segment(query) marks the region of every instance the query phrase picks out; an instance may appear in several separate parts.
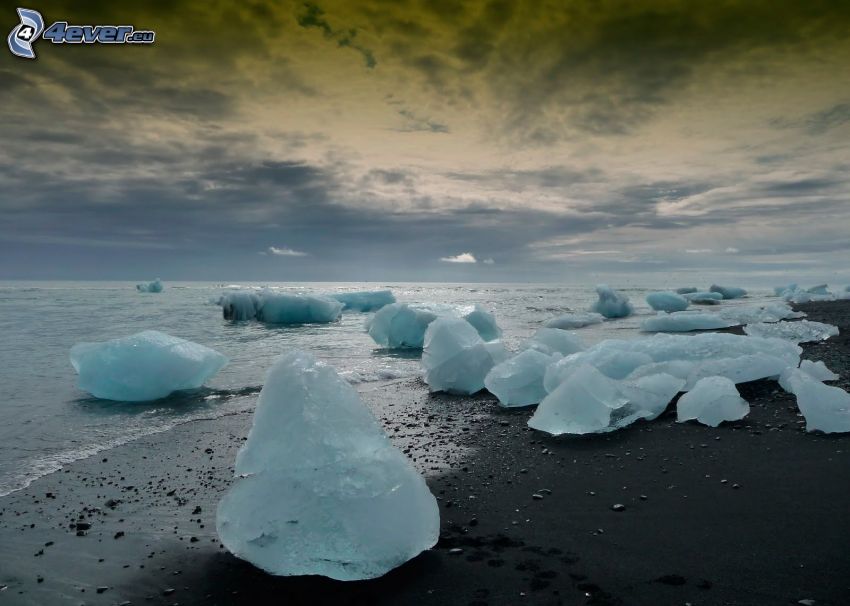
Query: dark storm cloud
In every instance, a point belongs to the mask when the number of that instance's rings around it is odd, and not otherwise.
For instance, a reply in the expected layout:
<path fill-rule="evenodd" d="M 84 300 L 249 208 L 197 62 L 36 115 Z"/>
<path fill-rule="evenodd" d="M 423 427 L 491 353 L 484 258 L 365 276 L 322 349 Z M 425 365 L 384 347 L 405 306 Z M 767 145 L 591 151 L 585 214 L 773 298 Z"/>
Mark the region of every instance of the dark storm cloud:
<path fill-rule="evenodd" d="M 326 38 L 335 40 L 339 47 L 350 47 L 361 54 L 368 68 L 374 68 L 377 63 L 373 52 L 356 41 L 358 32 L 356 28 L 350 28 L 341 30 L 333 28 L 325 17 L 325 11 L 316 4 L 309 2 L 305 2 L 297 16 L 297 21 L 300 26 L 306 28 L 317 28 L 321 30 Z"/>

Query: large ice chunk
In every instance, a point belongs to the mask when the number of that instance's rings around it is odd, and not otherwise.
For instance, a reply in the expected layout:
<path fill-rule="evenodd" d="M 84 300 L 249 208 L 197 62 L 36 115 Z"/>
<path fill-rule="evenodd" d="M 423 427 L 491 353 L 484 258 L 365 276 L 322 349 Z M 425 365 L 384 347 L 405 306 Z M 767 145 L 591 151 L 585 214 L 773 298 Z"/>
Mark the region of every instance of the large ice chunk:
<path fill-rule="evenodd" d="M 330 295 L 330 297 L 343 304 L 343 310 L 350 310 L 364 312 L 375 311 L 385 306 L 397 302 L 391 290 L 342 292 Z"/>
<path fill-rule="evenodd" d="M 330 367 L 299 351 L 292 351 L 281 356 L 269 372 L 259 398 L 248 439 L 237 455 L 234 483 L 219 504 L 215 524 L 221 541 L 235 555 L 274 575 L 320 575 L 340 580 L 358 580 L 381 576 L 434 545 L 439 537 L 439 512 L 435 498 L 407 458 L 392 445 L 355 390 Z"/>
<path fill-rule="evenodd" d="M 547 394 L 542 383 L 546 368 L 558 357 L 542 352 L 536 349 L 529 348 L 493 367 L 486 376 L 484 382 L 486 388 L 498 398 L 500 404 L 505 407 L 526 406 L 539 403 Z"/>
<path fill-rule="evenodd" d="M 608 286 L 603 284 L 596 287 L 598 299 L 591 307 L 591 311 L 598 313 L 608 318 L 619 318 L 628 316 L 632 314 L 634 310 L 627 296 L 612 289 Z"/>
<path fill-rule="evenodd" d="M 451 393 L 472 394 L 484 389 L 484 378 L 494 366 L 508 358 L 508 354 L 501 342 L 497 341 L 485 343 L 473 326 L 461 318 L 444 317 L 434 320 L 429 326 L 425 333 L 422 365 L 425 371 L 425 381 L 432 391 L 446 391 Z"/>
<path fill-rule="evenodd" d="M 736 325 L 736 322 L 731 322 L 723 318 L 718 314 L 686 311 L 667 313 L 662 312 L 655 316 L 648 318 L 642 322 L 641 329 L 648 332 L 686 332 L 698 330 L 707 330 L 725 328 Z"/>
<path fill-rule="evenodd" d="M 577 312 L 564 314 L 551 319 L 545 322 L 545 327 L 559 329 L 570 330 L 600 323 L 604 321 L 604 316 L 598 313 L 590 312 Z"/>
<path fill-rule="evenodd" d="M 429 310 L 414 308 L 404 303 L 393 303 L 382 308 L 367 322 L 367 332 L 377 344 L 390 349 L 410 348 L 417 349 L 423 346 L 425 333 L 430 323 L 437 318 L 437 314 Z"/>
<path fill-rule="evenodd" d="M 236 321 L 252 320 L 252 319 L 271 324 L 298 324 L 334 322 L 339 318 L 343 304 L 332 298 L 316 295 L 287 293 L 264 290 L 259 292 L 247 291 L 236 291 L 223 294 L 219 300 L 225 319 Z"/>
<path fill-rule="evenodd" d="M 716 427 L 722 422 L 739 420 L 745 417 L 749 412 L 749 405 L 739 394 L 733 382 L 726 377 L 711 376 L 700 379 L 692 390 L 681 396 L 677 404 L 677 418 L 679 422 L 694 420 L 709 426 Z"/>
<path fill-rule="evenodd" d="M 837 433 L 850 432 L 850 394 L 837 387 L 825 385 L 807 372 L 797 368 L 788 370 L 780 377 L 780 384 L 787 392 L 792 393 L 796 396 L 798 406 L 806 421 L 806 430 L 811 431 L 817 430 L 827 433 Z"/>
<path fill-rule="evenodd" d="M 473 309 L 462 317 L 475 328 L 483 340 L 488 341 L 493 341 L 499 339 L 503 333 L 498 325 L 494 315 L 479 304 L 476 304 Z"/>
<path fill-rule="evenodd" d="M 774 323 L 761 323 L 749 324 L 743 328 L 747 335 L 758 337 L 770 337 L 783 339 L 798 343 L 812 342 L 825 340 L 832 336 L 839 335 L 838 327 L 828 324 L 805 320 L 790 322 L 782 321 Z"/>
<path fill-rule="evenodd" d="M 723 295 L 715 292 L 695 292 L 682 295 L 691 303 L 705 305 L 715 305 L 720 303 L 723 299 Z"/>
<path fill-rule="evenodd" d="M 721 294 L 724 299 L 735 299 L 743 297 L 747 295 L 747 291 L 743 288 L 730 286 L 721 286 L 713 283 L 709 289 L 710 292 L 716 292 Z"/>
<path fill-rule="evenodd" d="M 146 283 L 140 283 L 136 285 L 137 291 L 144 293 L 159 293 L 163 291 L 163 285 L 160 279 L 156 278 L 154 281 Z"/>
<path fill-rule="evenodd" d="M 150 330 L 104 342 L 75 344 L 70 351 L 71 363 L 79 376 L 78 386 L 98 398 L 121 401 L 148 401 L 163 398 L 175 391 L 199 388 L 229 362 L 223 355 L 207 347 L 157 331 Z"/>
<path fill-rule="evenodd" d="M 656 311 L 675 312 L 684 310 L 688 307 L 689 302 L 685 297 L 673 292 L 662 291 L 650 293 L 646 298 L 647 303 Z"/>
<path fill-rule="evenodd" d="M 580 364 L 569 377 L 543 399 L 528 423 L 530 427 L 556 435 L 597 433 L 612 431 L 626 426 L 641 418 L 651 420 L 662 413 L 684 384 L 684 380 L 667 374 L 654 374 L 634 380 L 613 380 L 589 364 Z"/>

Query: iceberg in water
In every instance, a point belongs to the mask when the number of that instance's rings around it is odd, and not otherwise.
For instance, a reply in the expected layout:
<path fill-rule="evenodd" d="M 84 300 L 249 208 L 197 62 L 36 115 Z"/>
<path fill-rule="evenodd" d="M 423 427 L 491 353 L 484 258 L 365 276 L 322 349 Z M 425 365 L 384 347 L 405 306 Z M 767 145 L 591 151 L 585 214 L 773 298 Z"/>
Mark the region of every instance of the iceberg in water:
<path fill-rule="evenodd" d="M 745 289 L 738 287 L 723 286 L 715 284 L 712 284 L 708 291 L 713 292 L 720 293 L 724 299 L 734 299 L 741 298 L 747 295 L 747 291 Z"/>
<path fill-rule="evenodd" d="M 626 317 L 632 314 L 634 310 L 633 307 L 629 301 L 628 297 L 612 289 L 606 285 L 599 285 L 595 288 L 599 299 L 591 306 L 591 311 L 598 313 L 607 318 L 617 318 Z"/>
<path fill-rule="evenodd" d="M 545 327 L 559 329 L 570 330 L 600 323 L 604 321 L 604 316 L 598 313 L 590 312 L 577 312 L 564 314 L 551 319 L 545 322 Z"/>
<path fill-rule="evenodd" d="M 330 367 L 299 351 L 292 351 L 281 356 L 269 372 L 259 398 L 249 436 L 237 455 L 234 482 L 217 507 L 216 528 L 221 541 L 233 554 L 276 576 L 320 575 L 344 581 L 379 577 L 436 544 L 440 525 L 438 505 L 423 479 L 404 455 L 392 445 L 355 390 Z"/>
<path fill-rule="evenodd" d="M 425 373 L 424 379 L 432 391 L 443 391 L 462 394 L 473 394 L 484 388 L 484 379 L 493 367 L 508 358 L 508 353 L 499 341 L 485 342 L 471 324 L 461 318 L 443 317 L 435 320 L 429 325 L 425 333 L 422 363 Z"/>
<path fill-rule="evenodd" d="M 693 389 L 682 395 L 677 404 L 677 422 L 684 422 L 690 420 L 695 420 L 712 427 L 717 427 L 721 422 L 739 420 L 745 417 L 750 411 L 749 405 L 739 394 L 733 382 L 726 377 L 710 376 L 701 379 L 697 382 Z"/>
<path fill-rule="evenodd" d="M 567 379 L 543 399 L 528 423 L 529 427 L 555 435 L 596 433 L 612 431 L 626 426 L 639 419 L 653 420 L 662 413 L 684 384 L 684 380 L 667 374 L 654 374 L 634 380 L 615 380 L 605 375 L 589 364 L 581 364 Z"/>
<path fill-rule="evenodd" d="M 459 310 L 450 306 L 414 306 L 404 303 L 394 303 L 381 308 L 366 324 L 367 332 L 377 344 L 390 349 L 418 349 L 423 347 L 425 333 L 430 323 L 439 317 L 460 317 Z M 482 339 L 489 341 L 497 339 L 501 336 L 501 330 L 498 326 L 494 316 L 480 305 L 476 305 L 472 310 L 461 317 L 477 330 Z"/>
<path fill-rule="evenodd" d="M 328 295 L 343 304 L 343 310 L 350 310 L 364 312 L 376 311 L 385 306 L 397 302 L 391 290 L 381 290 L 379 291 L 345 292 Z"/>
<path fill-rule="evenodd" d="M 678 294 L 683 295 L 687 294 L 696 293 L 698 289 L 694 287 L 680 287 L 682 288 L 678 288 L 674 291 Z"/>
<path fill-rule="evenodd" d="M 724 319 L 719 314 L 687 311 L 668 313 L 662 312 L 655 316 L 648 318 L 642 322 L 641 329 L 648 332 L 686 332 L 698 330 L 706 330 L 726 328 L 738 324 Z"/>
<path fill-rule="evenodd" d="M 670 292 L 654 292 L 647 295 L 646 300 L 649 305 L 656 311 L 674 312 L 686 310 L 690 302 L 684 297 L 676 293 Z"/>
<path fill-rule="evenodd" d="M 223 294 L 219 300 L 225 319 L 236 321 L 255 320 L 271 324 L 293 324 L 326 323 L 337 321 L 344 305 L 335 299 L 316 295 L 284 293 L 265 290 L 260 292 L 244 291 L 230 292 Z"/>
<path fill-rule="evenodd" d="M 715 292 L 696 292 L 683 295 L 690 303 L 705 305 L 715 305 L 720 303 L 724 298 L 722 294 Z"/>
<path fill-rule="evenodd" d="M 136 284 L 137 291 L 144 293 L 159 293 L 163 291 L 163 285 L 160 279 L 156 278 L 154 281 L 147 283 L 142 283 Z"/>
<path fill-rule="evenodd" d="M 821 431 L 827 433 L 839 433 L 850 432 L 850 394 L 838 387 L 825 385 L 805 370 L 794 368 L 786 371 L 780 378 L 780 385 L 786 391 L 795 395 L 798 407 L 805 418 L 807 431 Z"/>
<path fill-rule="evenodd" d="M 175 391 L 199 388 L 228 363 L 228 358 L 207 347 L 157 331 L 149 330 L 125 337 L 99 343 L 80 343 L 73 346 L 70 353 L 71 362 L 78 375 L 78 386 L 98 398 L 121 401 L 148 401 L 163 398 Z"/>
<path fill-rule="evenodd" d="M 805 320 L 789 322 L 783 321 L 772 323 L 757 323 L 745 325 L 744 332 L 748 335 L 758 337 L 769 337 L 783 339 L 798 343 L 812 342 L 826 340 L 831 337 L 839 334 L 838 327 L 828 324 Z"/>

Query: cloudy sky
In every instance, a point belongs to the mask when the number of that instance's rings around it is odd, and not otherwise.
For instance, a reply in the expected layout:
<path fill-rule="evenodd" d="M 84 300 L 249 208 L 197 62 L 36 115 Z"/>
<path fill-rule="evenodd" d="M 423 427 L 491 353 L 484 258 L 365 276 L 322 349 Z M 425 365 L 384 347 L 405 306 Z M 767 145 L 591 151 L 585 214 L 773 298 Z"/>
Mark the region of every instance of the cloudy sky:
<path fill-rule="evenodd" d="M 850 280 L 850 3 L 812 0 L 487 1 L 395 0 L 284 2 L 192 0 L 183 2 L 32 2 L 48 23 L 125 24 L 157 32 L 154 46 L 70 46 L 38 41 L 34 62 L 0 52 L 0 278 L 280 280 L 567 280 L 595 276 L 699 271 L 719 275 L 749 274 L 769 281 Z M 0 16 L 4 36 L 18 21 L 12 6 Z"/>

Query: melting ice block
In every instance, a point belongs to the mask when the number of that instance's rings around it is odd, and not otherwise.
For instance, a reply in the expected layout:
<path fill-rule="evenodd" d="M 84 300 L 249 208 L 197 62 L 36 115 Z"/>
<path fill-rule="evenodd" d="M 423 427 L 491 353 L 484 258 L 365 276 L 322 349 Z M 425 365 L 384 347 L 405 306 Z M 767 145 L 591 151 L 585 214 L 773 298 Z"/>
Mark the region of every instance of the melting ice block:
<path fill-rule="evenodd" d="M 543 385 L 543 379 L 546 368 L 558 358 L 535 349 L 529 348 L 493 367 L 486 376 L 484 382 L 486 388 L 498 398 L 500 405 L 507 407 L 513 407 L 526 406 L 538 403 L 547 395 Z"/>
<path fill-rule="evenodd" d="M 339 318 L 343 304 L 332 298 L 316 295 L 285 293 L 266 290 L 260 292 L 246 291 L 236 291 L 223 294 L 218 302 L 222 306 L 224 318 L 233 321 L 255 320 L 271 324 L 301 324 L 334 322 Z"/>
<path fill-rule="evenodd" d="M 716 427 L 722 422 L 742 419 L 750 412 L 749 404 L 741 398 L 733 382 L 728 378 L 716 376 L 711 376 L 700 379 L 692 390 L 683 395 L 677 402 L 677 418 L 679 422 L 694 420 L 709 426 Z"/>
<path fill-rule="evenodd" d="M 591 306 L 591 311 L 598 313 L 607 318 L 617 318 L 626 317 L 632 314 L 634 310 L 633 307 L 629 301 L 628 297 L 612 289 L 606 285 L 599 285 L 595 288 L 599 299 Z"/>
<path fill-rule="evenodd" d="M 648 332 L 684 332 L 725 328 L 737 324 L 722 318 L 719 314 L 684 311 L 666 314 L 662 312 L 655 316 L 648 318 L 642 322 L 641 329 Z"/>
<path fill-rule="evenodd" d="M 343 310 L 350 310 L 364 312 L 375 311 L 385 306 L 397 302 L 391 290 L 381 290 L 378 291 L 343 292 L 330 295 L 330 297 L 342 303 L 343 305 Z"/>
<path fill-rule="evenodd" d="M 671 292 L 654 292 L 647 295 L 646 300 L 649 305 L 656 311 L 674 312 L 686 310 L 690 302 L 684 297 L 679 294 Z"/>
<path fill-rule="evenodd" d="M 79 375 L 78 386 L 98 398 L 121 401 L 148 401 L 163 398 L 175 391 L 198 388 L 228 363 L 228 358 L 207 347 L 157 331 L 145 331 L 133 335 L 104 342 L 92 343 L 80 343 L 73 346 L 70 353 L 71 363 Z"/>
<path fill-rule="evenodd" d="M 589 364 L 580 364 L 569 377 L 543 399 L 528 423 L 530 427 L 555 435 L 596 433 L 612 431 L 624 427 L 641 418 L 652 420 L 662 413 L 684 384 L 684 380 L 665 374 L 657 374 L 626 381 L 611 379 Z"/>
<path fill-rule="evenodd" d="M 136 285 L 137 291 L 144 293 L 159 293 L 163 291 L 163 285 L 160 279 L 157 277 L 154 281 L 147 283 L 140 283 Z"/>
<path fill-rule="evenodd" d="M 695 304 L 710 305 L 714 305 L 718 304 L 723 300 L 723 296 L 721 293 L 713 292 L 696 292 L 683 295 L 688 301 Z"/>
<path fill-rule="evenodd" d="M 495 316 L 479 304 L 476 304 L 473 310 L 463 316 L 464 319 L 475 328 L 483 340 L 488 341 L 493 341 L 499 339 L 503 333 L 496 322 Z"/>
<path fill-rule="evenodd" d="M 806 421 L 806 431 L 821 431 L 827 433 L 839 433 L 850 432 L 850 394 L 837 387 L 825 385 L 806 371 L 794 368 L 786 371 L 780 378 L 780 385 L 788 392 L 796 396 L 798 406 Z"/>
<path fill-rule="evenodd" d="M 444 317 L 434 320 L 429 326 L 425 333 L 422 365 L 425 371 L 425 381 L 433 391 L 446 391 L 451 393 L 472 394 L 484 389 L 484 378 L 494 366 L 508 358 L 508 354 L 501 342 L 497 341 L 485 343 L 473 326 L 461 318 Z"/>
<path fill-rule="evenodd" d="M 330 367 L 299 351 L 292 351 L 281 356 L 269 372 L 259 398 L 248 439 L 237 455 L 234 483 L 218 505 L 216 527 L 221 541 L 233 554 L 276 576 L 320 575 L 340 580 L 359 580 L 381 576 L 436 544 L 439 534 L 439 512 L 435 498 L 407 458 L 390 443 L 376 420 L 360 400 L 357 392 Z"/>
<path fill-rule="evenodd" d="M 832 336 L 839 335 L 838 327 L 828 324 L 805 320 L 791 322 L 761 323 L 749 324 L 743 328 L 747 335 L 758 337 L 770 337 L 788 340 L 797 343 L 820 341 L 825 340 Z"/>
<path fill-rule="evenodd" d="M 576 313 L 569 313 L 558 316 L 545 322 L 545 327 L 559 329 L 570 330 L 600 323 L 604 321 L 604 316 L 598 313 L 590 312 L 580 312 Z"/>
<path fill-rule="evenodd" d="M 738 287 L 723 286 L 715 284 L 712 284 L 708 291 L 713 292 L 720 293 L 724 299 L 737 299 L 746 296 L 747 292 L 745 289 Z"/>

